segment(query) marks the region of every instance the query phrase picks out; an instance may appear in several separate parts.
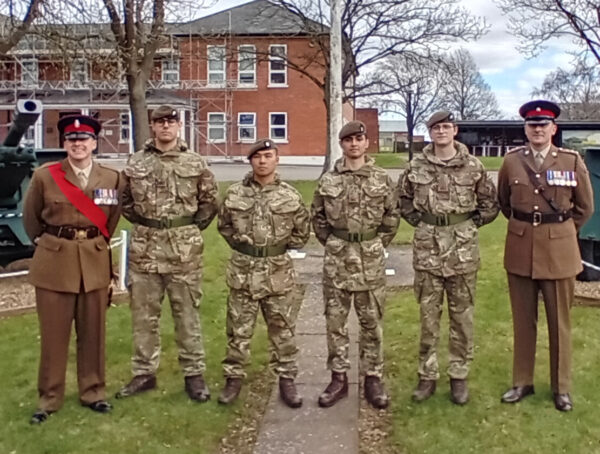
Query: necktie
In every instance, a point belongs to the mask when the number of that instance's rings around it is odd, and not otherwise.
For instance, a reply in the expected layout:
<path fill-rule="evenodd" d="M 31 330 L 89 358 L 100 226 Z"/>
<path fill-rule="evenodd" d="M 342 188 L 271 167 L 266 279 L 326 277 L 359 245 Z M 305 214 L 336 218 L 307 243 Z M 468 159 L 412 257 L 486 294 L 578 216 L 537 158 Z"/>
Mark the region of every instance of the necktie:
<path fill-rule="evenodd" d="M 542 167 L 544 161 L 544 157 L 541 152 L 536 152 L 535 157 L 535 162 L 538 169 Z"/>
<path fill-rule="evenodd" d="M 81 171 L 77 174 L 81 189 L 84 189 L 87 185 L 87 178 L 84 171 Z"/>

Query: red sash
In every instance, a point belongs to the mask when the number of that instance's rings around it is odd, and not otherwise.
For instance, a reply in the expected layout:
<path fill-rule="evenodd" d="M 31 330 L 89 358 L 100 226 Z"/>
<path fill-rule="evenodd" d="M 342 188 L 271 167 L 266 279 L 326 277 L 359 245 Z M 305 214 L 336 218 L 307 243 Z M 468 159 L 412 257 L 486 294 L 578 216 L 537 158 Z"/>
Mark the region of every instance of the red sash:
<path fill-rule="evenodd" d="M 65 172 L 62 168 L 60 162 L 52 165 L 48 166 L 50 173 L 60 190 L 72 204 L 78 210 L 89 220 L 93 223 L 106 238 L 110 237 L 107 228 L 107 217 L 100 207 L 98 206 L 89 198 L 85 194 L 79 187 L 66 180 L 65 176 Z"/>

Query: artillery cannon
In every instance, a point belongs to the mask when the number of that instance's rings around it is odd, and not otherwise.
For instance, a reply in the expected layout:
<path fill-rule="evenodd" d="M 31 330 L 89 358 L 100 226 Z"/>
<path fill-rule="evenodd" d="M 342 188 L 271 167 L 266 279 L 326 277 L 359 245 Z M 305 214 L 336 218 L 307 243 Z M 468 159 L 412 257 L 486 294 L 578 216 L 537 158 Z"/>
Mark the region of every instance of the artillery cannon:
<path fill-rule="evenodd" d="M 0 266 L 4 266 L 11 262 L 32 256 L 34 248 L 22 225 L 22 206 L 25 193 L 34 169 L 41 160 L 47 161 L 57 159 L 64 155 L 64 151 L 58 151 L 59 155 L 51 150 L 36 150 L 32 147 L 20 145 L 21 140 L 30 126 L 35 123 L 42 111 L 43 107 L 41 102 L 36 100 L 19 100 L 15 108 L 13 121 L 6 137 L 0 146 Z"/>

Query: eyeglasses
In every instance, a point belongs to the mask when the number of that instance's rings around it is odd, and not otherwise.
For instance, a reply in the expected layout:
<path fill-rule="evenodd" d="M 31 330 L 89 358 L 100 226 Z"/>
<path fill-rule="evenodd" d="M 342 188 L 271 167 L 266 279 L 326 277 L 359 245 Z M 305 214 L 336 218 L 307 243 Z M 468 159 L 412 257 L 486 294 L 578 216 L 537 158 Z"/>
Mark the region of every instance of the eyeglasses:
<path fill-rule="evenodd" d="M 437 124 L 431 127 L 431 131 L 436 132 L 449 131 L 453 129 L 454 129 L 454 124 L 449 123 L 446 123 L 442 124 Z"/>
<path fill-rule="evenodd" d="M 154 123 L 161 125 L 165 125 L 172 126 L 178 123 L 177 119 L 171 118 L 162 118 L 160 119 L 154 120 Z"/>

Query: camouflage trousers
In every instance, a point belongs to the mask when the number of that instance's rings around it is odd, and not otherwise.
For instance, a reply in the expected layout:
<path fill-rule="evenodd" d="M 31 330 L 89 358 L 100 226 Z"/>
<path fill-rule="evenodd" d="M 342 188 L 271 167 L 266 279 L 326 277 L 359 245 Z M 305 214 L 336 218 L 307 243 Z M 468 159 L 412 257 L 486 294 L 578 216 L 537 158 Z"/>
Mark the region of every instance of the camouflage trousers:
<path fill-rule="evenodd" d="M 447 277 L 438 276 L 424 271 L 415 270 L 414 289 L 415 295 L 420 306 L 421 334 L 419 352 L 419 361 L 418 372 L 420 379 L 431 380 L 439 379 L 438 356 L 437 350 L 440 333 L 440 322 L 445 291 L 448 301 L 449 325 L 449 360 L 447 373 L 450 378 L 459 379 L 466 379 L 469 372 L 469 365 L 473 357 L 473 318 L 477 271 L 469 273 Z"/>
<path fill-rule="evenodd" d="M 223 361 L 224 377 L 245 377 L 244 367 L 248 362 L 250 355 L 250 345 L 253 334 L 259 308 L 263 315 L 268 331 L 270 360 L 269 367 L 275 374 L 285 378 L 295 378 L 298 372 L 297 357 L 298 350 L 295 340 L 295 324 L 302 302 L 304 291 L 304 286 L 297 286 L 285 294 L 273 295 L 258 299 L 253 299 L 252 294 L 244 290 L 230 289 L 227 306 L 227 318 L 226 323 L 227 345 L 226 357 Z"/>
<path fill-rule="evenodd" d="M 348 358 L 349 340 L 347 322 L 350 309 L 353 302 L 359 323 L 359 342 L 360 370 L 366 375 L 376 376 L 381 378 L 383 374 L 383 331 L 381 323 L 385 301 L 385 287 L 362 291 L 350 291 L 339 289 L 329 285 L 323 285 L 325 304 L 325 311 L 327 330 L 328 356 L 327 368 L 337 372 L 344 372 L 350 368 L 350 362 Z"/>
<path fill-rule="evenodd" d="M 133 344 L 132 371 L 134 375 L 156 374 L 159 364 L 161 346 L 160 337 L 160 327 L 161 305 L 166 291 L 170 302 L 175 331 L 175 337 L 178 348 L 178 361 L 185 377 L 201 374 L 205 371 L 205 357 L 200 320 L 198 309 L 202 295 L 200 287 L 202 270 L 198 269 L 188 272 L 166 274 L 137 272 L 129 269 L 129 280 L 130 304 L 132 314 Z"/>

